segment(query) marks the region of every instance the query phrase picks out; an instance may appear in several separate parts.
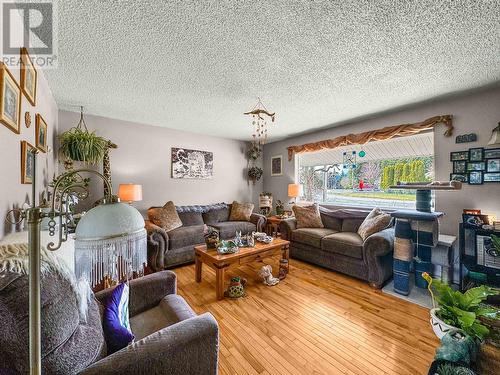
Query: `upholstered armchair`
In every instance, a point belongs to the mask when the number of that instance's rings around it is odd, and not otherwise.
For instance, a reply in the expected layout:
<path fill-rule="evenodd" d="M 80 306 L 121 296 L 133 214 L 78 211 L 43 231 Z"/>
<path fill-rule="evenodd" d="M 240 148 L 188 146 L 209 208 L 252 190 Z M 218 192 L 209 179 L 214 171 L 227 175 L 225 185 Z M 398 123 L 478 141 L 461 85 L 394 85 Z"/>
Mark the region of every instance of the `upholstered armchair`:
<path fill-rule="evenodd" d="M 211 314 L 196 315 L 183 298 L 176 294 L 176 275 L 170 271 L 163 271 L 130 281 L 129 309 L 131 329 L 135 336 L 135 342 L 108 356 L 102 325 L 100 301 L 104 304 L 112 289 L 102 291 L 89 300 L 86 318 L 82 319 L 79 310 L 80 305 L 73 284 L 65 275 L 44 264 L 41 293 L 42 307 L 41 315 L 42 349 L 42 373 L 48 375 L 142 375 L 159 374 L 180 375 L 217 374 L 219 338 L 217 322 Z M 29 374 L 28 327 L 28 275 L 5 271 L 0 273 L 0 359 L 0 374 Z"/>
<path fill-rule="evenodd" d="M 209 312 L 198 316 L 189 306 L 183 298 L 176 294 L 176 274 L 170 271 L 163 271 L 130 281 L 130 297 L 129 308 L 131 329 L 136 338 L 134 343 L 96 362 L 79 374 L 84 375 L 96 375 L 129 374 L 139 375 L 160 374 L 176 374 L 180 375 L 193 374 L 218 374 L 218 348 L 219 344 L 218 325 L 214 318 Z M 101 303 L 105 303 L 112 290 L 112 288 L 96 293 L 96 297 Z"/>

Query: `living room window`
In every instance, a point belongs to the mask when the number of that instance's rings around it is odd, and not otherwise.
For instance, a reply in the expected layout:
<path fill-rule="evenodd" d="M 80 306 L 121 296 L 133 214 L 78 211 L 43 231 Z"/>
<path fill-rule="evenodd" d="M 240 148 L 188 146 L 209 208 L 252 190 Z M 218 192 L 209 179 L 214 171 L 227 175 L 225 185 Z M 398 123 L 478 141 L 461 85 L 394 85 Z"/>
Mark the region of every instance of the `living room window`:
<path fill-rule="evenodd" d="M 354 145 L 308 153 L 298 154 L 298 178 L 303 187 L 301 200 L 341 206 L 360 207 L 403 208 L 415 208 L 415 190 L 388 189 L 399 181 L 412 182 L 432 181 L 434 177 L 434 154 L 433 131 L 410 136 L 393 138 L 388 140 L 370 142 L 363 145 Z"/>

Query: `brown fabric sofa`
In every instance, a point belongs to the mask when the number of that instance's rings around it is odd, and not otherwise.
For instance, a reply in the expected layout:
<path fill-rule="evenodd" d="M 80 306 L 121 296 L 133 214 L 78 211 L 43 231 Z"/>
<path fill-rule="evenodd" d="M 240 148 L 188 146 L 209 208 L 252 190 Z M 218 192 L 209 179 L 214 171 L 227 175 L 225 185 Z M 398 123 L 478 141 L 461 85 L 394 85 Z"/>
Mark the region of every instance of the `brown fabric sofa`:
<path fill-rule="evenodd" d="M 146 229 L 148 233 L 148 264 L 154 271 L 158 271 L 194 261 L 194 247 L 195 245 L 204 243 L 203 230 L 204 224 L 218 228 L 221 239 L 229 239 L 235 236 L 236 231 L 241 231 L 243 235 L 255 231 L 262 232 L 265 228 L 267 218 L 263 215 L 253 213 L 249 221 L 229 221 L 229 217 L 231 209 L 231 204 L 219 203 L 219 204 L 196 206 L 177 206 L 176 209 L 182 222 L 182 227 L 167 232 L 163 229 L 146 219 Z"/>
<path fill-rule="evenodd" d="M 357 230 L 369 212 L 343 209 L 339 210 L 333 210 L 321 208 L 321 217 L 324 228 L 296 228 L 296 220 L 292 218 L 282 221 L 280 225 L 280 230 L 283 238 L 290 241 L 290 257 L 305 261 L 361 279 L 369 281 L 372 286 L 379 288 L 392 276 L 392 264 L 394 233 L 394 229 L 390 227 L 368 237 L 365 241 L 357 234 Z"/>

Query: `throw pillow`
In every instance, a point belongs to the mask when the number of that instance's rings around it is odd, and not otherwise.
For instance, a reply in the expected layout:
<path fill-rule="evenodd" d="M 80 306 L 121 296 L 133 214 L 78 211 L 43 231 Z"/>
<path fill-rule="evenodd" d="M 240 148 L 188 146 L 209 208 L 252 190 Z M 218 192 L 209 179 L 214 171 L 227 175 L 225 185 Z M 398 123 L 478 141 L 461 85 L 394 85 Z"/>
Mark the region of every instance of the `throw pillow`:
<path fill-rule="evenodd" d="M 120 283 L 111 293 L 111 295 L 104 307 L 103 316 L 103 328 L 108 349 L 108 354 L 111 354 L 125 347 L 134 340 L 134 336 L 130 330 L 129 315 L 129 310 L 128 306 L 129 302 L 129 286 L 125 283 Z"/>
<path fill-rule="evenodd" d="M 358 234 L 362 237 L 363 241 L 371 235 L 380 231 L 384 229 L 389 225 L 391 220 L 391 216 L 385 213 L 378 208 L 374 208 L 368 215 L 362 223 L 358 229 Z"/>
<path fill-rule="evenodd" d="M 315 204 L 311 206 L 302 206 L 294 205 L 292 208 L 295 217 L 297 221 L 297 228 L 324 228 L 321 218 L 318 204 Z"/>
<path fill-rule="evenodd" d="M 167 232 L 174 229 L 181 227 L 183 225 L 181 220 L 176 210 L 176 208 L 173 202 L 169 200 L 163 207 L 159 208 L 150 208 L 148 211 L 148 217 L 151 222 L 167 231 Z"/>
<path fill-rule="evenodd" d="M 250 221 L 250 218 L 254 208 L 254 204 L 252 203 L 239 203 L 235 201 L 232 204 L 231 211 L 229 219 L 229 221 Z"/>

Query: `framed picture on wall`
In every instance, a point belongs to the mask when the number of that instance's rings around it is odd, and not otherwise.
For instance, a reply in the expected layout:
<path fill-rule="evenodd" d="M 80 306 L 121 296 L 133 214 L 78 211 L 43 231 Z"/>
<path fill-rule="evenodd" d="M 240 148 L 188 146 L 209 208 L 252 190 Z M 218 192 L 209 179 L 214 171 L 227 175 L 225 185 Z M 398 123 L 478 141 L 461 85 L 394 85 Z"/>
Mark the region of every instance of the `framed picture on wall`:
<path fill-rule="evenodd" d="M 471 162 L 467 163 L 467 170 L 470 171 L 484 171 L 486 168 L 486 163 L 484 162 Z"/>
<path fill-rule="evenodd" d="M 468 151 L 458 151 L 454 152 L 451 152 L 450 155 L 450 161 L 467 161 L 469 157 L 469 155 Z"/>
<path fill-rule="evenodd" d="M 469 161 L 472 162 L 478 162 L 483 161 L 484 157 L 484 148 L 473 148 L 469 149 Z"/>
<path fill-rule="evenodd" d="M 500 182 L 500 172 L 496 173 L 484 173 L 484 182 Z"/>
<path fill-rule="evenodd" d="M 450 181 L 459 181 L 463 183 L 467 183 L 468 181 L 468 175 L 465 173 L 451 173 L 450 176 Z"/>
<path fill-rule="evenodd" d="M 36 105 L 37 76 L 37 72 L 31 60 L 26 48 L 21 48 L 20 56 L 21 55 L 20 61 L 21 65 L 21 89 L 24 94 L 30 103 L 34 106 Z"/>
<path fill-rule="evenodd" d="M 488 159 L 486 162 L 486 171 L 489 172 L 500 172 L 500 159 Z"/>
<path fill-rule="evenodd" d="M 188 149 L 184 148 L 171 148 L 171 168 L 172 178 L 177 179 L 209 179 L 213 178 L 213 162 L 214 157 L 212 152 Z"/>
<path fill-rule="evenodd" d="M 19 86 L 13 76 L 4 63 L 0 62 L 0 122 L 15 133 L 20 134 L 21 99 L 21 91 Z"/>
<path fill-rule="evenodd" d="M 469 171 L 469 176 L 468 183 L 471 185 L 479 185 L 483 184 L 483 172 L 481 171 L 471 171 L 470 173 Z"/>
<path fill-rule="evenodd" d="M 494 149 L 485 149 L 484 152 L 484 158 L 487 159 L 500 159 L 500 148 L 496 148 Z"/>
<path fill-rule="evenodd" d="M 21 184 L 31 184 L 33 179 L 34 167 L 34 155 L 31 151 L 36 148 L 26 141 L 21 141 Z"/>
<path fill-rule="evenodd" d="M 467 169 L 467 162 L 465 161 L 454 161 L 453 164 L 453 173 L 459 174 L 466 173 Z"/>
<path fill-rule="evenodd" d="M 43 152 L 47 152 L 47 125 L 46 123 L 40 114 L 36 114 L 35 127 L 35 135 L 36 147 Z"/>
<path fill-rule="evenodd" d="M 282 171 L 282 155 L 277 155 L 279 156 L 272 156 L 271 159 L 271 176 L 280 176 L 283 174 Z"/>

